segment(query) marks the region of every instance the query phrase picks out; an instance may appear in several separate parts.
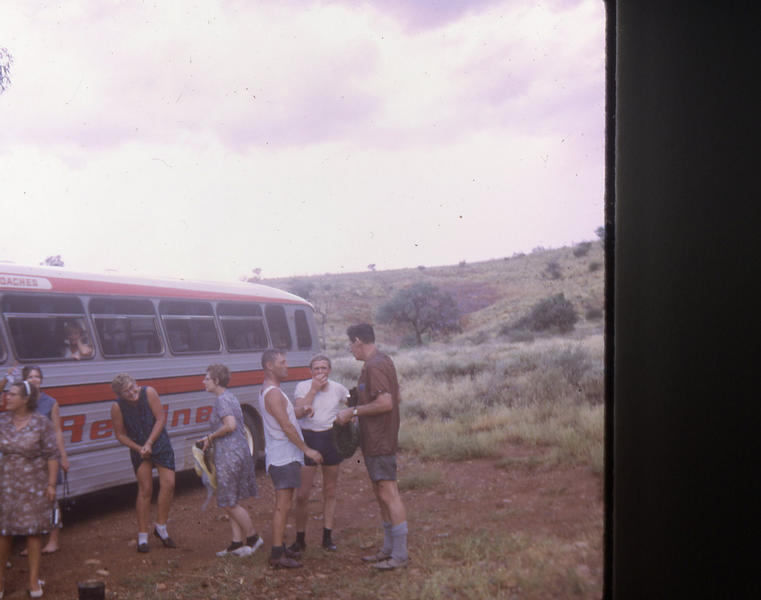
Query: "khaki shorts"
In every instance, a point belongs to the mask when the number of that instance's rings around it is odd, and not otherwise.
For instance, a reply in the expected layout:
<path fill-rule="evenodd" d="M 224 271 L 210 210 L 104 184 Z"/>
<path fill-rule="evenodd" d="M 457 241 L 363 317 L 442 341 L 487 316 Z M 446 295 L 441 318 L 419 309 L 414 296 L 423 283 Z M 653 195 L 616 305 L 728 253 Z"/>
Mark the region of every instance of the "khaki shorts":
<path fill-rule="evenodd" d="M 270 465 L 268 472 L 272 480 L 275 489 L 284 489 L 299 488 L 301 484 L 301 463 L 295 461 L 288 464 L 281 466 Z"/>
<path fill-rule="evenodd" d="M 397 481 L 397 468 L 396 455 L 381 455 L 379 456 L 366 456 L 364 457 L 367 470 L 370 477 L 371 481 L 375 483 L 384 480 Z"/>

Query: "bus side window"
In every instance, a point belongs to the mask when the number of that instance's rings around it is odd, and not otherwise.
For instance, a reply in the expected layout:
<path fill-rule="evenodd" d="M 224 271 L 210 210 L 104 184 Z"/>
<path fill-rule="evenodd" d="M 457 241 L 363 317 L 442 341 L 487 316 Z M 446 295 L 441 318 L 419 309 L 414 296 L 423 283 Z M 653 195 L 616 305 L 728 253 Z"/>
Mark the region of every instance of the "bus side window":
<path fill-rule="evenodd" d="M 284 307 L 280 305 L 267 305 L 265 308 L 265 315 L 273 347 L 279 349 L 286 350 L 290 350 L 292 346 L 292 340 L 285 313 Z"/>
<path fill-rule="evenodd" d="M 176 354 L 200 352 L 221 352 L 221 344 L 214 321 L 212 306 L 209 302 L 167 300 L 159 302 L 159 310 L 168 339 L 170 350 Z"/>
<path fill-rule="evenodd" d="M 94 356 L 94 349 L 90 340 L 82 303 L 79 298 L 71 296 L 59 296 L 8 294 L 3 297 L 2 306 L 8 326 L 8 331 L 18 359 L 23 360 L 35 360 L 54 359 L 75 360 L 86 359 Z"/>
<path fill-rule="evenodd" d="M 111 357 L 154 355 L 162 354 L 163 350 L 152 303 L 147 299 L 92 298 L 89 306 L 104 356 Z"/>
<path fill-rule="evenodd" d="M 217 306 L 217 313 L 221 326 L 226 346 L 229 351 L 249 351 L 266 349 L 269 345 L 261 305 L 254 303 L 224 303 L 220 302 Z"/>
<path fill-rule="evenodd" d="M 5 362 L 6 358 L 7 358 L 7 354 L 2 334 L 0 333 L 0 363 Z M 0 332 L 3 332 L 2 331 L 2 327 L 0 324 Z"/>
<path fill-rule="evenodd" d="M 297 308 L 294 313 L 296 330 L 297 345 L 299 349 L 308 349 L 312 347 L 312 338 L 305 311 Z"/>

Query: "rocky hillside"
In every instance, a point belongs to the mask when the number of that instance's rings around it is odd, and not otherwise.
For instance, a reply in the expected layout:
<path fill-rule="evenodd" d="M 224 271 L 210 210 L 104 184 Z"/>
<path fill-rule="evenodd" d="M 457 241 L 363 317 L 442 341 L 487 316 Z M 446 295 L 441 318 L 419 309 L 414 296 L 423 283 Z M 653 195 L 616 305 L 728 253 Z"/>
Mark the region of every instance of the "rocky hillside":
<path fill-rule="evenodd" d="M 397 291 L 415 282 L 425 281 L 447 291 L 456 299 L 462 315 L 463 337 L 495 335 L 503 325 L 523 316 L 535 302 L 561 292 L 573 303 L 580 318 L 577 326 L 578 330 L 602 329 L 602 313 L 604 306 L 604 254 L 599 240 L 556 249 L 538 249 L 531 253 L 487 261 L 446 266 L 405 269 L 271 279 L 261 280 L 266 284 L 293 292 L 310 300 L 316 308 L 318 325 L 322 327 L 326 348 L 344 346 L 344 333 L 347 325 L 358 322 L 373 322 L 377 308 Z M 407 331 L 389 326 L 377 326 L 378 335 L 385 343 L 398 344 Z"/>

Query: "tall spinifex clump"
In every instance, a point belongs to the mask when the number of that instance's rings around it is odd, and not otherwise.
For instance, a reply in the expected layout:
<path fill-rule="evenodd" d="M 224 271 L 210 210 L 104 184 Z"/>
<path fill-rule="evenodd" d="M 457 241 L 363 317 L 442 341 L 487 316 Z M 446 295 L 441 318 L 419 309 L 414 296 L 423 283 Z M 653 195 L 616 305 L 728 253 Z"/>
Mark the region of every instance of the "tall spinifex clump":
<path fill-rule="evenodd" d="M 458 460 L 494 455 L 500 442 L 508 441 L 553 447 L 552 460 L 573 463 L 588 463 L 596 469 L 602 465 L 602 342 L 591 349 L 581 345 L 570 346 L 547 340 L 527 351 L 505 342 L 473 347 L 430 347 L 423 353 L 400 352 L 396 363 L 401 366 L 402 394 L 402 446 L 430 459 Z"/>

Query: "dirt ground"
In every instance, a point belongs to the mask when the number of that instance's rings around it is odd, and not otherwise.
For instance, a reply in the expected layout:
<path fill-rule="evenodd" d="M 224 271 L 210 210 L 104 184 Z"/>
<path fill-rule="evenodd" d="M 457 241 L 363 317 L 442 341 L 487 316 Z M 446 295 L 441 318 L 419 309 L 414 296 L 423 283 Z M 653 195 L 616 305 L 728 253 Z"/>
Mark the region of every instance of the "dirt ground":
<path fill-rule="evenodd" d="M 266 544 L 252 558 L 216 558 L 214 552 L 227 546 L 231 529 L 213 499 L 204 513 L 201 509 L 206 493 L 195 473 L 180 473 L 168 528 L 179 549 L 166 549 L 151 535 L 149 554 L 136 553 L 136 521 L 133 507 L 135 488 L 130 486 L 78 500 L 71 511 L 64 513 L 65 525 L 61 535 L 61 550 L 42 559 L 42 578 L 46 581 L 45 598 L 77 599 L 77 582 L 95 578 L 106 582 L 107 598 L 242 598 L 365 597 L 351 592 L 352 577 L 358 582 L 371 575 L 359 557 L 375 550 L 381 538 L 377 507 L 359 452 L 341 466 L 334 538 L 339 552 L 329 554 L 319 548 L 322 527 L 320 493 L 313 492 L 307 534 L 308 549 L 303 559 L 304 568 L 294 571 L 273 571 L 265 565 L 271 540 L 270 521 L 274 495 L 269 478 L 259 469 L 260 498 L 245 502 Z M 600 598 L 602 586 L 603 501 L 601 479 L 586 468 L 506 468 L 494 458 L 455 463 L 422 462 L 405 455 L 400 456 L 400 483 L 408 513 L 411 566 L 403 574 L 410 582 L 431 577 L 434 568 L 425 553 L 434 540 L 481 531 L 486 537 L 513 532 L 544 539 L 560 540 L 577 585 L 573 593 L 549 585 L 545 593 L 523 594 L 519 585 L 499 597 Z M 203 577 L 213 578 L 221 561 L 250 561 L 239 581 L 244 591 L 226 592 Z M 18 555 L 21 545 L 18 539 L 6 578 L 6 598 L 25 598 L 27 585 L 26 560 Z M 502 454 L 520 462 L 540 450 L 507 445 Z M 335 593 L 326 593 L 311 583 L 340 575 L 342 582 Z M 296 538 L 291 518 L 286 534 L 287 544 Z M 376 577 L 391 578 L 402 576 L 396 573 L 371 574 Z M 188 593 L 190 580 L 197 581 L 196 592 Z M 393 590 L 377 596 L 394 597 Z M 426 474 L 439 475 L 427 482 Z"/>

